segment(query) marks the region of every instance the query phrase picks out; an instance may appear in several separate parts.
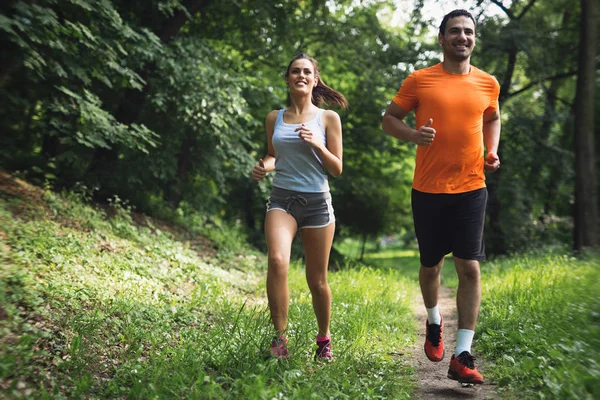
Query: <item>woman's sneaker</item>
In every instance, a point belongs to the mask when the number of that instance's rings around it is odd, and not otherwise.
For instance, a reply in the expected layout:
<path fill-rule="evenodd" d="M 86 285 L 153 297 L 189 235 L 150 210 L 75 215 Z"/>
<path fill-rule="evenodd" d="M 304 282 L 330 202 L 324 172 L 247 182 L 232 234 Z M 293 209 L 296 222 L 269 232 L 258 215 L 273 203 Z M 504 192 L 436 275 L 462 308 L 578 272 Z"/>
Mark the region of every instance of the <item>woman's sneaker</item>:
<path fill-rule="evenodd" d="M 447 377 L 462 383 L 481 384 L 483 383 L 483 377 L 477 370 L 474 363 L 475 358 L 467 351 L 464 351 L 457 356 L 453 355 L 451 359 L 450 366 Z"/>
<path fill-rule="evenodd" d="M 443 341 L 443 318 L 442 318 L 439 325 L 437 324 L 429 324 L 428 319 L 426 322 L 426 337 L 424 346 L 424 350 L 427 357 L 430 361 L 437 362 L 442 361 L 445 355 L 445 349 Z"/>
<path fill-rule="evenodd" d="M 317 348 L 315 356 L 315 360 L 325 360 L 332 361 L 331 341 L 329 337 L 323 338 L 317 336 L 316 340 Z"/>
<path fill-rule="evenodd" d="M 280 359 L 285 359 L 289 358 L 289 352 L 287 346 L 288 339 L 282 335 L 274 337 L 270 348 L 270 352 L 273 357 Z"/>

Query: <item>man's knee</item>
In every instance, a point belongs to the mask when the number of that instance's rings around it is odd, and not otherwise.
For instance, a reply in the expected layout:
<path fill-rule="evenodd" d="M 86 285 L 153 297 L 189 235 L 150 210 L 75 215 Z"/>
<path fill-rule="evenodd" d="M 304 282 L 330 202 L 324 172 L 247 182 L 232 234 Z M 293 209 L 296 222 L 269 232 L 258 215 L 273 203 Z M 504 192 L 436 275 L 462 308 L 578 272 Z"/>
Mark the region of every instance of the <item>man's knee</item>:
<path fill-rule="evenodd" d="M 474 280 L 480 280 L 480 265 L 478 261 L 474 260 L 467 260 L 455 258 L 455 264 L 457 272 L 459 279 Z"/>
<path fill-rule="evenodd" d="M 439 276 L 443 265 L 444 259 L 442 259 L 439 263 L 433 266 L 427 266 L 421 265 L 420 271 L 421 275 L 428 278 L 433 279 Z"/>

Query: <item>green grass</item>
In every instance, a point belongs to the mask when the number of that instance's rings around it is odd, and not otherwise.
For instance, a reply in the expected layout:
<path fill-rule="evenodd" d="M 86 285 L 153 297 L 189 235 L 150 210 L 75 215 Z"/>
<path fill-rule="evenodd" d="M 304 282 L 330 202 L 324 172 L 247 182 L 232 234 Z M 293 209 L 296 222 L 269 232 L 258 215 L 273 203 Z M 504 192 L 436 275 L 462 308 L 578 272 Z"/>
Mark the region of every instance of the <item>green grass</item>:
<path fill-rule="evenodd" d="M 414 376 L 407 357 L 400 356 L 414 339 L 416 330 L 409 309 L 414 285 L 395 270 L 358 267 L 329 274 L 333 295 L 332 334 L 335 362 L 324 364 L 313 362 L 316 323 L 302 266 L 294 264 L 290 271 L 291 302 L 289 331 L 291 360 L 282 361 L 265 358 L 272 334 L 264 292 L 265 256 L 250 251 L 224 252 L 212 257 L 197 253 L 187 241 L 152 226 L 135 225 L 126 209 L 116 204 L 116 214 L 109 219 L 104 211 L 87 206 L 80 195 L 45 192 L 41 201 L 22 200 L 0 193 L 0 354 L 0 396 L 12 398 L 51 399 L 80 398 L 184 399 L 359 398 L 411 398 Z"/>
<path fill-rule="evenodd" d="M 275 360 L 264 357 L 273 335 L 265 298 L 266 257 L 241 246 L 211 254 L 197 253 L 194 239 L 151 224 L 136 225 L 126 207 L 115 201 L 110 219 L 103 210 L 87 206 L 84 195 L 72 193 L 57 194 L 46 191 L 40 199 L 21 199 L 0 193 L 0 397 L 36 399 L 120 398 L 143 399 L 299 399 L 314 398 L 408 399 L 413 395 L 415 378 L 408 347 L 415 339 L 416 326 L 411 313 L 411 302 L 418 290 L 418 252 L 399 248 L 368 245 L 364 263 L 351 260 L 328 276 L 333 294 L 332 334 L 335 362 L 318 364 L 313 360 L 316 323 L 302 265 L 293 263 L 289 277 L 291 298 L 289 331 L 291 360 Z M 475 345 L 476 352 L 487 359 L 485 375 L 507 399 L 600 399 L 600 296 L 599 256 L 578 259 L 560 255 L 529 254 L 482 263 L 483 298 Z M 450 258 L 442 272 L 442 284 L 455 289 L 458 281 Z M 239 231 L 221 231 L 220 243 L 239 242 Z M 355 252 L 357 241 L 343 241 L 337 250 Z"/>
<path fill-rule="evenodd" d="M 530 255 L 505 259 L 490 263 L 483 270 L 483 299 L 477 331 L 477 348 L 484 356 L 494 361 L 487 368 L 504 391 L 519 394 L 519 398 L 586 399 L 599 399 L 600 393 L 600 257 L 580 260 L 560 255 Z"/>
<path fill-rule="evenodd" d="M 533 399 L 599 399 L 600 393 L 600 256 L 592 255 L 578 259 L 557 253 L 545 254 L 541 252 L 482 262 L 482 303 L 474 345 L 475 351 L 488 360 L 484 374 L 487 379 L 499 384 L 499 390 L 506 398 Z M 411 250 L 394 249 L 368 254 L 366 258 L 370 264 L 393 269 L 418 283 L 418 253 Z M 441 283 L 456 290 L 458 283 L 452 259 L 448 257 L 442 270 Z"/>

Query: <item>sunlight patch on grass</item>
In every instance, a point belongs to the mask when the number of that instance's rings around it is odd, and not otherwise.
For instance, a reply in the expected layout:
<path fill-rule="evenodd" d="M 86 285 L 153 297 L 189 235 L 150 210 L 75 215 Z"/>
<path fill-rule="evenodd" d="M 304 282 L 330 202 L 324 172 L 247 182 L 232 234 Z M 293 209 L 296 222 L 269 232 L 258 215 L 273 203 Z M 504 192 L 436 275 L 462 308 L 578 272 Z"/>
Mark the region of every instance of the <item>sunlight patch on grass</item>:
<path fill-rule="evenodd" d="M 419 255 L 418 251 L 413 249 L 394 249 L 392 250 L 381 250 L 374 253 L 370 253 L 365 256 L 368 259 L 395 258 L 417 258 Z"/>

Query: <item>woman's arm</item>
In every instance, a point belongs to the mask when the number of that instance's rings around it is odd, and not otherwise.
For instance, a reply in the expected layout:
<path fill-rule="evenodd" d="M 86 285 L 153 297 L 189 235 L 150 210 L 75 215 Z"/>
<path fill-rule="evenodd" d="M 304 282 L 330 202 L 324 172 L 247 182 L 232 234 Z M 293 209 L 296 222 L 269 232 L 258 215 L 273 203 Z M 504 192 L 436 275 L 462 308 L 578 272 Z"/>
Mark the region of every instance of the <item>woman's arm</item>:
<path fill-rule="evenodd" d="M 275 170 L 275 151 L 272 142 L 273 133 L 276 120 L 277 120 L 278 110 L 273 110 L 266 115 L 265 122 L 265 127 L 267 138 L 267 154 L 261 159 L 257 163 L 253 168 L 252 173 L 253 180 L 260 181 L 269 172 Z"/>

